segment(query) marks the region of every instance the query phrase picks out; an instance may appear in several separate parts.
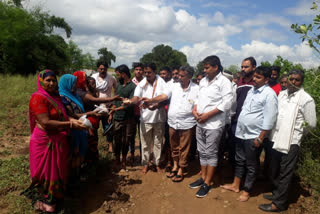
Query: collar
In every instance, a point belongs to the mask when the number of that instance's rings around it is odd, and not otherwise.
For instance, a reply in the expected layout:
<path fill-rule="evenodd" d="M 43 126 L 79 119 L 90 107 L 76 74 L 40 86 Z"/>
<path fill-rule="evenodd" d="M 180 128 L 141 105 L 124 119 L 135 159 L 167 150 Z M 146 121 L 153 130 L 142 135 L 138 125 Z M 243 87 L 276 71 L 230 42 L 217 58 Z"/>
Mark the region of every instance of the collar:
<path fill-rule="evenodd" d="M 208 78 L 209 77 L 205 77 L 206 82 L 207 80 L 208 85 L 209 85 L 213 82 L 219 79 L 222 75 L 222 74 L 220 71 L 210 82 Z"/>
<path fill-rule="evenodd" d="M 189 84 L 188 86 L 184 92 L 191 90 L 191 85 L 193 84 L 191 80 L 190 79 Z M 180 83 L 177 84 L 180 84 L 181 89 L 183 90 L 183 89 Z"/>
<path fill-rule="evenodd" d="M 269 85 L 266 84 L 262 86 L 257 89 L 256 90 L 253 86 L 254 92 L 259 92 L 260 93 Z"/>

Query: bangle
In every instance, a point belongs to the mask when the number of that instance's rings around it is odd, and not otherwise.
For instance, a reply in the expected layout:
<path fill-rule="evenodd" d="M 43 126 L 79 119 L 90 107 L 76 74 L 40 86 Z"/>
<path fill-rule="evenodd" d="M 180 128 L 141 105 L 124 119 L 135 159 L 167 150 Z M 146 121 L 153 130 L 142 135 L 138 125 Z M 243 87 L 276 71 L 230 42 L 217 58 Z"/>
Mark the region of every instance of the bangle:
<path fill-rule="evenodd" d="M 72 128 L 72 121 L 70 121 L 70 128 Z"/>
<path fill-rule="evenodd" d="M 262 142 L 258 136 L 257 138 L 254 138 L 259 142 L 257 143 L 262 144 Z"/>

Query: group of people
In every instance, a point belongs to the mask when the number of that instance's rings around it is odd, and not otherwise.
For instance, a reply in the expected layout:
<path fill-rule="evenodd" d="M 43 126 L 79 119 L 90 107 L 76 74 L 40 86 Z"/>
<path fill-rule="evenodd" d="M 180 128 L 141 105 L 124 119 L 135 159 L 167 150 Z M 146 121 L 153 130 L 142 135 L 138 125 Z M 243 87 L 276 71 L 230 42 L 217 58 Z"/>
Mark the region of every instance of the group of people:
<path fill-rule="evenodd" d="M 298 157 L 301 139 L 306 130 L 316 126 L 315 100 L 303 90 L 304 71 L 292 70 L 288 75 L 281 77 L 279 83 L 280 67 L 257 66 L 254 57 L 245 58 L 241 64 L 241 72 L 234 74 L 223 70 L 219 57 L 212 55 L 203 59 L 204 71 L 193 80 L 194 69 L 187 65 L 173 68 L 165 67 L 159 69 L 159 75 L 155 63 L 133 63 L 133 79 L 128 65 L 121 65 L 115 68 L 115 78 L 107 73 L 108 65 L 102 62 L 97 63 L 98 72 L 89 77 L 83 71 L 62 75 L 58 83 L 56 75 L 50 70 L 41 71 L 38 76 L 38 91 L 32 94 L 29 105 L 29 113 L 31 133 L 30 146 L 30 167 L 32 182 L 27 191 L 37 187 L 41 196 L 35 205 L 37 209 L 48 212 L 54 212 L 58 201 L 62 199 L 67 186 L 87 179 L 87 172 L 98 160 L 98 131 L 100 120 L 109 145 L 109 151 L 115 154 L 115 168 L 126 169 L 128 163 L 135 161 L 135 140 L 138 129 L 141 166 L 144 174 L 154 167 L 157 172 L 162 172 L 161 162 L 167 161 L 166 176 L 174 182 L 182 182 L 188 170 L 188 165 L 191 159 L 197 156 L 201 165 L 200 178 L 189 185 L 190 188 L 200 188 L 195 195 L 200 198 L 207 196 L 214 176 L 226 151 L 234 172 L 234 180 L 232 184 L 221 185 L 221 188 L 236 192 L 241 192 L 238 200 L 244 202 L 248 200 L 259 171 L 261 150 L 265 149 L 264 174 L 274 186 L 273 195 L 263 195 L 273 203 L 258 206 L 265 211 L 282 211 L 288 208 L 288 189 Z M 244 180 L 242 189 L 240 181 Z M 115 96 L 111 96 L 113 89 Z"/>

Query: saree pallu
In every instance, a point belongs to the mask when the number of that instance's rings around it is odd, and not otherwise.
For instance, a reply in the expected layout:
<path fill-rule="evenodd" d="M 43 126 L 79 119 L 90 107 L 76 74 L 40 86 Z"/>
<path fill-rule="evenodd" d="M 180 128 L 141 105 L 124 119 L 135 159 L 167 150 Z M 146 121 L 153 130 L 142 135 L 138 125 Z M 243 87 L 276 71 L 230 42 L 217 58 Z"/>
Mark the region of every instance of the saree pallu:
<path fill-rule="evenodd" d="M 67 132 L 64 131 L 53 134 L 49 134 L 45 131 L 41 130 L 37 127 L 35 127 L 31 136 L 30 141 L 30 145 L 29 149 L 30 153 L 30 167 L 32 183 L 31 183 L 30 187 L 38 187 L 48 202 L 54 203 L 54 199 L 62 199 L 64 195 L 64 192 L 67 181 L 68 171 L 68 167 L 69 149 L 67 139 Z"/>

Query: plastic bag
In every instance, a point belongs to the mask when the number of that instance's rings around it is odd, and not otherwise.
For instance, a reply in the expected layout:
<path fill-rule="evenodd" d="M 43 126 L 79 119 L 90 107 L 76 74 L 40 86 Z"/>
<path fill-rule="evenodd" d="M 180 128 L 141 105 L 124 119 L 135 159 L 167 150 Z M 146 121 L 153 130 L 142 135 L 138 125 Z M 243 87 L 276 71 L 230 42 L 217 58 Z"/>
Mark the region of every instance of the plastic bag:
<path fill-rule="evenodd" d="M 80 117 L 79 120 L 80 121 L 81 121 L 83 125 L 89 128 L 93 128 L 92 124 L 91 123 L 87 118 L 87 115 L 84 115 Z"/>

